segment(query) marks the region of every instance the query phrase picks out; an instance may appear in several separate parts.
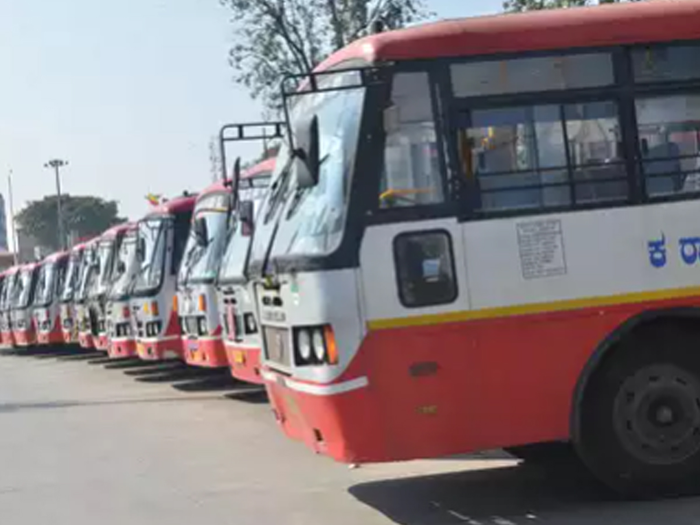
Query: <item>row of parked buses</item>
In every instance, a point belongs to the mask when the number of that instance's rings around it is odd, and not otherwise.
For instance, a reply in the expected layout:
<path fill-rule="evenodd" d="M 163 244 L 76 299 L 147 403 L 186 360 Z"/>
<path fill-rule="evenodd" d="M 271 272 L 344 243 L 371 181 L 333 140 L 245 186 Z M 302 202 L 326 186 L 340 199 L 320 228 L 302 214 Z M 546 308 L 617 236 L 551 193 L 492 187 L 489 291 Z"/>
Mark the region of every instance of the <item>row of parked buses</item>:
<path fill-rule="evenodd" d="M 283 136 L 277 157 L 204 190 L 167 201 L 137 223 L 117 226 L 100 237 L 38 263 L 13 268 L 3 274 L 1 334 L 6 345 L 73 343 L 152 361 L 176 356 L 195 366 L 229 367 L 236 378 L 266 386 L 275 416 L 286 434 L 339 461 L 358 463 L 402 460 L 500 448 L 524 458 L 545 460 L 564 446 L 610 487 L 639 496 L 696 491 L 700 475 L 700 236 L 697 218 L 700 183 L 700 0 L 668 0 L 448 21 L 368 36 L 333 54 L 312 73 L 284 80 L 285 120 L 261 131 L 250 125 L 227 126 L 221 133 L 222 152 L 229 141 Z"/>
<path fill-rule="evenodd" d="M 140 357 L 145 360 L 183 359 L 190 364 L 209 367 L 231 367 L 235 376 L 252 383 L 261 383 L 258 339 L 244 348 L 252 352 L 244 357 L 241 349 L 230 352 L 230 363 L 226 350 L 229 345 L 236 347 L 242 339 L 227 321 L 218 315 L 219 305 L 229 304 L 227 277 L 218 279 L 218 273 L 228 269 L 220 263 L 229 243 L 235 242 L 235 235 L 227 235 L 232 220 L 232 183 L 226 180 L 206 189 L 199 195 L 184 195 L 164 202 L 139 221 L 117 225 L 91 240 L 77 245 L 68 251 L 53 254 L 41 261 L 16 266 L 0 274 L 0 323 L 3 344 L 20 348 L 76 344 L 87 350 L 105 351 L 112 358 Z M 239 192 L 245 196 L 251 193 L 243 188 L 265 188 L 268 184 L 275 162 L 273 157 L 244 172 L 239 179 Z M 224 306 L 223 310 L 230 316 L 232 309 Z M 248 319 L 248 328 L 256 325 Z"/>

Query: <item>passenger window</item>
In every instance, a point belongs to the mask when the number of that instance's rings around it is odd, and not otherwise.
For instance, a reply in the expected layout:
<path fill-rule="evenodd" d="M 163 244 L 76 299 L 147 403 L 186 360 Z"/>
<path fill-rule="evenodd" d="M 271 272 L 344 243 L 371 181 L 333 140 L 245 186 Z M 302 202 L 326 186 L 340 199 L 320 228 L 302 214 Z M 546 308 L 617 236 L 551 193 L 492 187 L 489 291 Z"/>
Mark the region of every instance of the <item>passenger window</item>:
<path fill-rule="evenodd" d="M 629 191 L 626 169 L 621 149 L 622 140 L 616 105 L 612 102 L 598 102 L 594 103 L 566 105 L 565 112 L 568 146 L 572 169 L 576 203 L 582 204 L 606 201 L 624 200 L 628 197 Z"/>
<path fill-rule="evenodd" d="M 384 112 L 384 125 L 386 136 L 384 156 L 384 167 L 380 186 L 379 205 L 382 209 L 437 204 L 444 201 L 443 180 L 438 159 L 438 152 L 434 119 L 428 77 L 427 73 L 399 73 L 394 77 L 390 105 Z"/>
<path fill-rule="evenodd" d="M 452 87 L 455 97 L 476 97 L 493 95 L 516 94 L 526 92 L 563 90 L 607 86 L 613 84 L 614 80 L 612 57 L 608 52 L 607 53 L 586 54 L 525 58 L 496 61 L 457 63 L 451 66 Z"/>
<path fill-rule="evenodd" d="M 457 299 L 457 285 L 455 276 L 453 250 L 450 234 L 446 231 L 425 231 L 407 233 L 397 236 L 394 241 L 394 254 L 397 276 L 400 302 L 406 307 L 410 308 L 431 306 L 452 303 Z"/>
<path fill-rule="evenodd" d="M 620 129 L 615 103 L 610 102 L 584 104 L 527 106 L 471 111 L 465 135 L 458 137 L 458 146 L 467 178 L 475 178 L 481 197 L 481 211 L 488 212 L 523 209 L 553 208 L 609 200 L 625 200 L 628 195 L 628 185 L 624 163 L 619 149 Z"/>
<path fill-rule="evenodd" d="M 700 45 L 679 45 L 673 46 L 663 45 L 635 49 L 632 53 L 632 58 L 635 81 L 640 83 L 690 80 L 700 78 Z"/>
<path fill-rule="evenodd" d="M 674 96 L 638 99 L 636 103 L 642 163 L 642 171 L 646 180 L 646 190 L 649 197 L 665 196 L 683 193 L 700 191 L 700 95 L 680 95 Z"/>

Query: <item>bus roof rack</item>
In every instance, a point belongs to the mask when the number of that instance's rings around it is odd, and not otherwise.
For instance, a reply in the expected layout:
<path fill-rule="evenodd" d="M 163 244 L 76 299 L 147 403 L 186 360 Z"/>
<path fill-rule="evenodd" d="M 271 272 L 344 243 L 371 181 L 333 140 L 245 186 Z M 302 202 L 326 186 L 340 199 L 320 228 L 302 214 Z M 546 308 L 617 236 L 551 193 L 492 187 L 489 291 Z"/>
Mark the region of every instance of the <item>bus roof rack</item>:
<path fill-rule="evenodd" d="M 378 66 L 370 66 L 351 68 L 346 68 L 322 71 L 315 71 L 306 73 L 294 74 L 288 74 L 283 77 L 282 84 L 282 94 L 284 102 L 290 97 L 322 92 L 330 92 L 361 88 L 365 87 L 382 85 L 384 82 L 382 74 L 389 69 L 389 65 L 380 65 Z M 354 72 L 358 73 L 358 82 L 343 82 L 342 85 L 335 85 L 328 87 L 323 87 L 319 86 L 319 79 L 341 75 Z M 296 81 L 292 87 L 288 89 L 290 81 Z"/>
<path fill-rule="evenodd" d="M 227 180 L 226 142 L 231 142 L 250 141 L 261 140 L 265 142 L 272 139 L 282 139 L 287 125 L 285 121 L 271 121 L 269 122 L 232 123 L 222 126 L 219 133 L 219 143 L 221 162 L 222 180 Z"/>

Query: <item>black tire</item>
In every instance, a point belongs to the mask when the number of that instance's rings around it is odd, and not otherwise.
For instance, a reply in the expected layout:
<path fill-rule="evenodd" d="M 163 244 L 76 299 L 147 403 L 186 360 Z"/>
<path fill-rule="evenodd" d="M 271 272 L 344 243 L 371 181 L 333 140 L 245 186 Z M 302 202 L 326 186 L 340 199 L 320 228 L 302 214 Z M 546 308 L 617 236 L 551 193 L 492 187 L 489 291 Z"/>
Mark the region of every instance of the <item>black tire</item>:
<path fill-rule="evenodd" d="M 666 326 L 645 330 L 623 341 L 605 358 L 585 389 L 577 420 L 574 444 L 579 456 L 595 476 L 617 492 L 628 497 L 649 498 L 695 494 L 699 489 L 700 465 L 700 340 L 697 334 L 680 326 L 672 327 Z"/>
<path fill-rule="evenodd" d="M 573 445 L 569 442 L 561 441 L 553 442 L 539 443 L 505 448 L 504 451 L 518 459 L 522 460 L 526 466 L 531 466 L 550 471 L 562 469 L 580 468 L 581 465 Z"/>

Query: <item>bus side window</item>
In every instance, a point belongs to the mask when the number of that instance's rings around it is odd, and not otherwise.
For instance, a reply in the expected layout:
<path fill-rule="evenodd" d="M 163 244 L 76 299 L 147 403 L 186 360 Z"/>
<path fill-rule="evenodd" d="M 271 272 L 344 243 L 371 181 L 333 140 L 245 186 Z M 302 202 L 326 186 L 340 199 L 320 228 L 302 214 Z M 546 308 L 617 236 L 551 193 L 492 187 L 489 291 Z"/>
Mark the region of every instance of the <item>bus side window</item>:
<path fill-rule="evenodd" d="M 379 203 L 380 208 L 408 207 L 438 204 L 444 201 L 443 182 L 438 157 L 434 115 L 432 107 L 428 73 L 399 73 L 394 76 L 390 105 L 384 112 L 384 125 L 386 140 Z"/>
<path fill-rule="evenodd" d="M 637 119 L 639 130 L 642 172 L 646 179 L 646 189 L 648 197 L 656 197 L 700 191 L 700 96 L 689 94 L 649 98 L 641 98 L 636 101 Z"/>
<path fill-rule="evenodd" d="M 398 235 L 394 240 L 394 256 L 400 302 L 407 308 L 423 307 L 453 303 L 456 300 L 458 293 L 455 275 L 453 251 L 450 234 L 442 229 L 433 231 L 411 232 Z"/>

